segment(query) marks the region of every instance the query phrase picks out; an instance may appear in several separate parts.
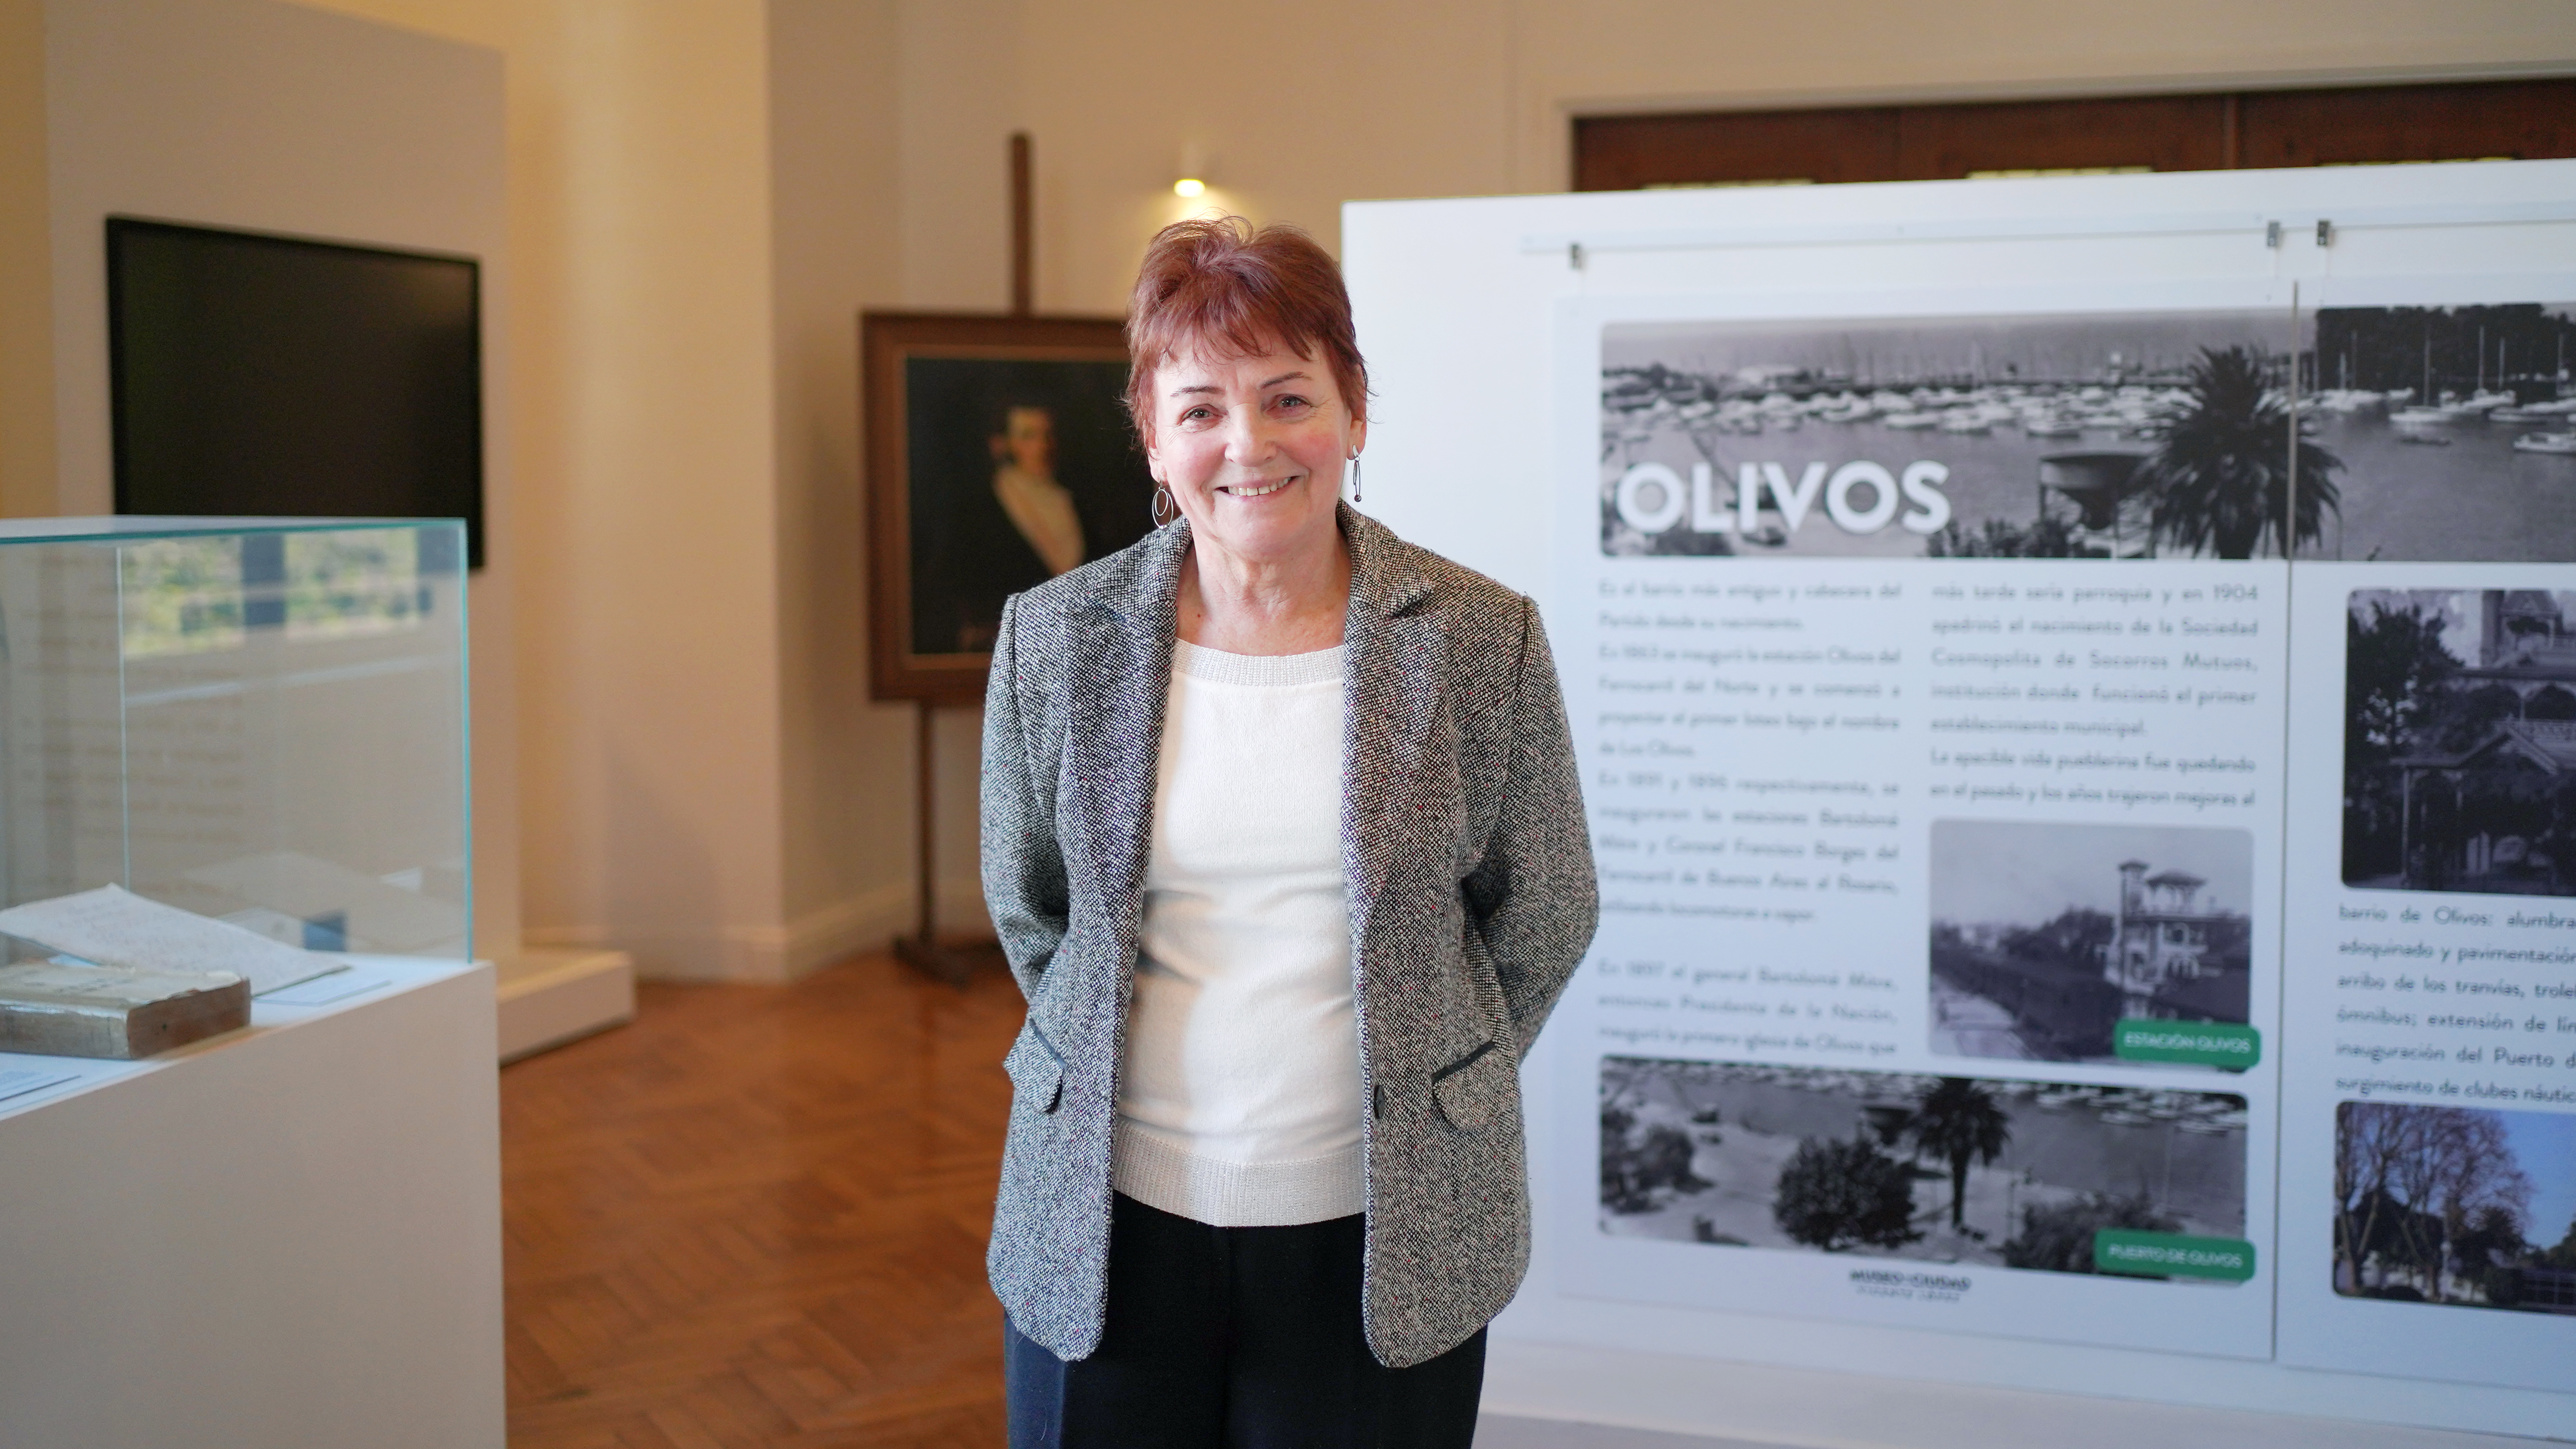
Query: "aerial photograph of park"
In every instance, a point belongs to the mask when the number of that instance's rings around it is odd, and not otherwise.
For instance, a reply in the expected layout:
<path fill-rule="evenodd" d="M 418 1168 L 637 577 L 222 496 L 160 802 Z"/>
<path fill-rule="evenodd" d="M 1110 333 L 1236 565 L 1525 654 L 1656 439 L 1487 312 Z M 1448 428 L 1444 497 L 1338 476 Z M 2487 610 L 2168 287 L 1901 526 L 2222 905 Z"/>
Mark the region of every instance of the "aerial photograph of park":
<path fill-rule="evenodd" d="M 2083 1274 L 2098 1272 L 2095 1237 L 2105 1229 L 2231 1241 L 2246 1236 L 2246 1105 L 2231 1094 L 1631 1057 L 1605 1057 L 1600 1068 L 1600 1229 L 1613 1236 Z"/>

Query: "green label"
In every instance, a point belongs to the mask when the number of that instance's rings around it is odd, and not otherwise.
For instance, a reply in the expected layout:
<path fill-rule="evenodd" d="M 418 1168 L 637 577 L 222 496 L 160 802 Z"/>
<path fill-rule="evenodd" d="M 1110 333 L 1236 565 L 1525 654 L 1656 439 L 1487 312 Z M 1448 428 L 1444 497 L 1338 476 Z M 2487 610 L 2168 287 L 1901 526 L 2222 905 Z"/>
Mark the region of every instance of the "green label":
<path fill-rule="evenodd" d="M 2255 1271 L 2255 1247 L 2249 1242 L 2224 1238 L 2169 1234 L 2127 1229 L 2097 1228 L 2093 1244 L 2095 1268 L 2106 1273 L 2203 1278 L 2240 1282 L 2250 1279 Z"/>
<path fill-rule="evenodd" d="M 2123 1018 L 2116 1023 L 2113 1032 L 2114 1057 L 2124 1060 L 2216 1066 L 2240 1070 L 2254 1066 L 2260 1059 L 2260 1033 L 2250 1025 Z"/>

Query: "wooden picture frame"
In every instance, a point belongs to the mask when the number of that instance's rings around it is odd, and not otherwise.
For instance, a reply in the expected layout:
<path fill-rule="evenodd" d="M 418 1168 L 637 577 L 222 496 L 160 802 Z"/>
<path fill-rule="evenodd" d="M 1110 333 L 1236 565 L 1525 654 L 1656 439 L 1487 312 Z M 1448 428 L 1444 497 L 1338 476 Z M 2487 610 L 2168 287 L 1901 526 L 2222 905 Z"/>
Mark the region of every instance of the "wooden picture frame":
<path fill-rule="evenodd" d="M 1152 484 L 1122 403 L 1128 358 L 1119 319 L 871 312 L 860 317 L 862 415 L 869 517 L 871 690 L 875 699 L 963 705 L 981 703 L 1002 599 L 1078 563 L 1116 552 L 1149 531 Z"/>

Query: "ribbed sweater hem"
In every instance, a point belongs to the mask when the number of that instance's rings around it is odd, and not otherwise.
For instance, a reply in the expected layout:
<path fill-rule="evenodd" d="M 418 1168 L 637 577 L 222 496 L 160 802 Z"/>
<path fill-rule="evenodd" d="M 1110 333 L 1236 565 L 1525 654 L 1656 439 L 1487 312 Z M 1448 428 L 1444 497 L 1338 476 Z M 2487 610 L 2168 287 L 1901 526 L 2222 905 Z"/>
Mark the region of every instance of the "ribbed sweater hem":
<path fill-rule="evenodd" d="M 1329 1156 L 1283 1162 L 1235 1164 L 1196 1155 L 1122 1119 L 1117 1125 L 1113 1142 L 1112 1184 L 1117 1191 L 1157 1209 L 1217 1227 L 1289 1226 L 1325 1221 L 1365 1211 L 1362 1147 L 1358 1144 Z"/>

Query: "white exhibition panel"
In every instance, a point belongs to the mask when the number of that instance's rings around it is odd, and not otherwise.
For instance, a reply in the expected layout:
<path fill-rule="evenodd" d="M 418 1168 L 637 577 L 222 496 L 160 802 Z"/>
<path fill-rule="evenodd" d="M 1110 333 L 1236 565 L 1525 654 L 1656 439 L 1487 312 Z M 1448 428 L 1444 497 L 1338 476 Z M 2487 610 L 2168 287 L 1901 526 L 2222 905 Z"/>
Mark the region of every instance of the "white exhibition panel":
<path fill-rule="evenodd" d="M 2438 1302 L 2387 1301 L 2390 1267 L 2339 1268 L 2330 1211 L 2342 1103 L 2468 1104 L 2467 1115 L 2514 1124 L 2528 1246 L 2556 1244 L 2576 1177 L 2576 1043 L 2538 1025 L 2500 1056 L 2466 1055 L 2351 967 L 2421 951 L 2504 963 L 2464 990 L 2505 991 L 2527 1006 L 2565 986 L 2494 880 L 2552 886 L 2537 843 L 2470 849 L 2478 881 L 2419 873 L 2405 844 L 2391 880 L 2342 840 L 2345 630 L 2372 598 L 2492 619 L 2505 590 L 2576 591 L 2576 457 L 2494 459 L 2517 428 L 2401 428 L 2382 401 L 2312 430 L 2347 503 L 2285 564 L 2277 550 L 2155 562 L 1923 556 L 1953 508 L 1996 529 L 2081 501 L 2076 453 L 2137 464 L 2157 434 L 2144 355 L 2168 374 L 2201 346 L 2258 359 L 2313 357 L 2309 393 L 2350 383 L 2352 361 L 2319 344 L 2318 308 L 2341 309 L 2336 337 L 2358 337 L 2364 310 L 2576 303 L 2576 162 L 1356 203 L 1345 209 L 1345 267 L 1372 373 L 1368 510 L 1403 534 L 1537 596 L 1565 679 L 1610 908 L 1594 951 L 1526 1070 L 1538 1231 L 1527 1287 L 1497 1325 L 1488 1407 L 1802 1443 L 2089 1442 L 2111 1431 L 2086 1395 L 2145 1401 L 2118 1430 L 2225 1442 L 2427 1442 L 2423 1429 L 2576 1438 L 2576 1316 L 2492 1307 L 2438 1263 L 2424 1282 Z M 2250 1071 L 2025 1049 L 2032 1016 L 1982 1017 L 1992 1003 L 1933 974 L 1931 955 L 2000 955 L 1992 924 L 2013 908 L 1968 861 L 2002 878 L 2047 875 L 2051 853 L 2114 889 L 2164 901 L 2195 952 L 2232 928 L 2237 1006 L 2183 1021 L 2237 1022 L 2261 1059 Z M 1840 1091 L 1844 1117 L 1887 1110 L 1900 1086 L 1974 1075 L 2014 1114 L 2018 1174 L 1964 1178 L 1956 1227 L 1917 1218 L 1919 1247 L 1798 1249 L 1767 1237 L 1772 1201 L 1730 1203 L 1720 1168 L 1790 1143 Z M 2209 1281 L 2124 1278 L 2030 1255 L 2029 1216 L 2127 1196 L 2134 1235 L 2241 1250 L 2236 1273 Z M 1996 414 L 1745 412 L 1758 385 L 1673 420 L 1691 378 L 1758 378 L 1744 363 L 1805 362 L 1811 375 L 1974 378 L 1943 400 Z M 1742 821 L 1852 826 L 1812 910 L 1746 876 L 1738 906 L 1686 906 L 1671 852 L 1775 849 Z M 1607 1103 L 1707 1104 L 1678 1188 L 1627 1188 L 1615 1206 L 1601 1155 Z M 2091 1152 L 2132 1174 L 2117 1191 L 2107 1166 L 2088 1195 L 2058 1186 L 2042 1149 Z M 1763 806 L 1734 816 L 1727 842 L 1660 836 L 1700 800 Z M 2531 527 L 2499 536 L 2478 489 L 2495 478 L 2526 489 Z M 1605 387 L 1679 388 L 1623 436 Z M 2048 730 L 2055 757 L 1942 730 Z M 1998 459 L 2009 498 L 1960 465 L 1909 470 L 1908 459 Z M 2115 555 L 2120 498 L 2074 518 Z M 2448 1073 L 2383 1070 L 2437 1037 Z M 2113 381 L 2078 401 L 2073 383 L 2019 383 L 2100 366 Z M 2141 858 L 2165 885 L 2111 887 L 2111 864 Z M 2390 499 L 2379 480 L 2420 476 L 2461 490 Z M 1789 669 L 1758 645 L 1792 635 L 1808 651 Z M 1917 1211 L 1953 1193 L 1947 1174 L 1918 1188 Z"/>
<path fill-rule="evenodd" d="M 157 1445 L 266 1449 L 289 1445 L 496 1449 L 504 1440 L 498 1118 L 491 967 L 355 956 L 352 971 L 278 994 L 309 1005 L 255 1001 L 250 1027 L 137 1064 L 0 1053 L 0 1091 L 38 1079 L 56 1084 L 0 1098 L 0 1443 L 22 1449 L 121 1449 Z"/>

